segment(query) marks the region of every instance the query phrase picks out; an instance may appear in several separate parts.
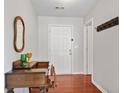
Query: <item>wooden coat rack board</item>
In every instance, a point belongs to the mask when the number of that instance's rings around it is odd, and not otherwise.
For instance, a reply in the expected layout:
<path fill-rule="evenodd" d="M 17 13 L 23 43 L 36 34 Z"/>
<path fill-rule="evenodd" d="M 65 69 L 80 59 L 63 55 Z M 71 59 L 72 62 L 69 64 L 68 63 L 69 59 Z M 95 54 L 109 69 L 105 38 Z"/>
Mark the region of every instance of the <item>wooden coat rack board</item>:
<path fill-rule="evenodd" d="M 97 26 L 96 30 L 98 31 L 96 32 L 99 32 L 114 26 L 119 25 L 119 17 L 115 17 L 117 18 L 114 18 L 98 26 Z"/>

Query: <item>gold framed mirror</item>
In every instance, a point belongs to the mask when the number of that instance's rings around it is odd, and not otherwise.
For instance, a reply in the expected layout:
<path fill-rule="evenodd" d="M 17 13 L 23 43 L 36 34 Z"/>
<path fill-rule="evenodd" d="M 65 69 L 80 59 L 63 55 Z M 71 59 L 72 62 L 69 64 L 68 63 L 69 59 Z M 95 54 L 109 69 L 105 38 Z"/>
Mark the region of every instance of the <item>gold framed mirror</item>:
<path fill-rule="evenodd" d="M 16 52 L 22 52 L 25 46 L 25 25 L 23 20 L 20 16 L 16 16 L 14 20 L 14 42 L 13 42 L 14 44 L 14 48 Z"/>

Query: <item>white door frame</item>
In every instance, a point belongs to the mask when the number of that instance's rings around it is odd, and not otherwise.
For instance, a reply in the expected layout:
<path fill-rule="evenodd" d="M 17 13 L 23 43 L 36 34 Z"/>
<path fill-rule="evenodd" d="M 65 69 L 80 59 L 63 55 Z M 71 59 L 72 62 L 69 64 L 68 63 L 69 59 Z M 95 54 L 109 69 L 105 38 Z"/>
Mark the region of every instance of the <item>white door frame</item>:
<path fill-rule="evenodd" d="M 69 25 L 55 24 L 48 24 L 48 60 L 51 62 L 52 60 L 51 59 L 51 54 L 50 43 L 50 39 L 51 27 L 54 26 L 67 27 L 71 27 L 72 28 L 71 33 L 71 38 L 73 38 L 73 25 Z M 71 59 L 71 73 L 70 74 L 74 73 L 73 72 L 73 43 L 71 41 L 71 54 L 72 52 Z M 52 64 L 50 62 L 50 65 Z"/>
<path fill-rule="evenodd" d="M 84 25 L 84 74 L 94 74 L 93 73 L 93 18 L 92 18 L 87 21 L 86 22 Z M 91 53 L 92 56 L 90 60 L 92 61 L 90 62 L 92 66 L 90 67 L 92 67 L 91 70 L 92 70 L 91 73 L 88 72 L 88 66 L 89 68 L 88 64 L 89 65 L 88 59 L 89 61 L 88 57 L 89 58 L 87 55 L 87 51 L 89 50 L 92 54 Z M 85 31 L 89 31 L 87 29 L 87 26 L 92 26 L 92 28 L 91 32 L 88 33 L 91 33 L 92 37 L 92 38 L 90 38 L 87 36 L 87 32 Z M 89 47 L 90 46 L 86 47 L 88 45 L 85 45 L 89 42 L 85 42 L 88 40 L 87 39 L 91 39 L 91 44 L 89 45 L 92 45 L 92 49 L 91 47 L 90 50 L 88 49 Z"/>

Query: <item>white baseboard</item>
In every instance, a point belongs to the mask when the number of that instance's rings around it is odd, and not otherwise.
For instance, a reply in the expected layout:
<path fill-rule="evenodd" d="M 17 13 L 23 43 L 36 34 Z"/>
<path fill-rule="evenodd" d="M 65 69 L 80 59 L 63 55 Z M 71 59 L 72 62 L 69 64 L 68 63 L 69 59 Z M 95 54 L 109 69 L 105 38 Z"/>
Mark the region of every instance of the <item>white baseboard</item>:
<path fill-rule="evenodd" d="M 84 73 L 82 72 L 75 72 L 71 73 L 57 73 L 57 75 L 84 75 Z"/>
<path fill-rule="evenodd" d="M 99 85 L 93 80 L 92 79 L 92 83 L 103 93 L 108 93 L 104 88 Z"/>
<path fill-rule="evenodd" d="M 82 72 L 72 72 L 72 74 L 85 74 Z"/>

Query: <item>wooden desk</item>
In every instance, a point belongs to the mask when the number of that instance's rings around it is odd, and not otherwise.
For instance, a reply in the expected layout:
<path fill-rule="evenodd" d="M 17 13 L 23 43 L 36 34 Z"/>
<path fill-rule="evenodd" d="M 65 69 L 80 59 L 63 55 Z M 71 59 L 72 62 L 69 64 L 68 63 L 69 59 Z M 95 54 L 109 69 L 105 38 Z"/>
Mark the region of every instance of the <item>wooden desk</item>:
<path fill-rule="evenodd" d="M 48 68 L 42 68 L 38 67 L 40 68 L 36 67 L 38 66 L 38 63 L 36 61 L 35 65 L 33 62 L 34 65 L 30 65 L 29 67 L 31 68 L 26 69 L 28 68 L 24 69 L 20 68 L 21 69 L 16 68 L 16 70 L 13 66 L 13 70 L 9 71 L 10 72 L 5 73 L 5 86 L 8 90 L 8 92 L 6 93 L 14 93 L 13 89 L 16 88 L 26 88 L 24 87 L 30 88 L 31 86 L 31 88 L 35 87 L 39 87 L 41 91 L 41 93 L 46 93 L 47 87 L 48 89 L 49 84 L 48 79 L 49 81 L 48 72 Z M 40 66 L 41 66 L 41 65 L 39 62 Z M 37 66 L 36 65 L 37 63 Z"/>
<path fill-rule="evenodd" d="M 5 74 L 5 81 L 6 81 L 5 85 L 8 90 L 8 92 L 6 93 L 14 93 L 13 89 L 16 88 L 21 88 L 28 87 L 26 88 L 31 87 L 39 87 L 41 88 L 43 92 L 41 93 L 46 93 L 46 89 L 48 85 L 48 80 L 47 82 L 48 78 L 47 76 L 48 70 L 49 69 L 33 69 L 29 70 L 24 70 L 10 71 Z"/>

